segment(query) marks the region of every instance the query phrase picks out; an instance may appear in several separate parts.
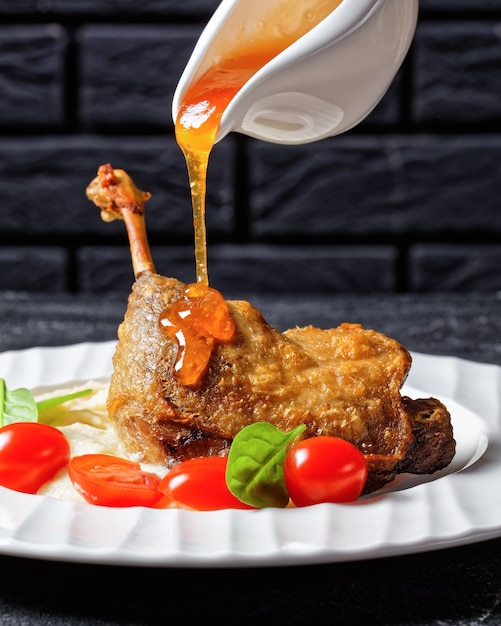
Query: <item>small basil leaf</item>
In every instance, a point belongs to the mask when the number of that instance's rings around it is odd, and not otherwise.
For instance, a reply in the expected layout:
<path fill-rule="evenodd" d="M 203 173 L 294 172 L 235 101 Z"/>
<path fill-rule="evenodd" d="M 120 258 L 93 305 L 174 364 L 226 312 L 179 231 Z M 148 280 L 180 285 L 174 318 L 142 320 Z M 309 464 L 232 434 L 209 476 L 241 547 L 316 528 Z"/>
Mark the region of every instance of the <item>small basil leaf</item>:
<path fill-rule="evenodd" d="M 285 483 L 283 469 L 288 444 L 306 429 L 306 425 L 300 425 L 287 434 L 268 422 L 258 422 L 243 428 L 236 436 L 233 441 L 229 452 L 226 479 L 229 490 L 242 501 L 248 504 L 259 508 L 270 507 L 286 507 L 289 501 L 289 497 Z"/>
<path fill-rule="evenodd" d="M 38 410 L 32 392 L 25 388 L 20 388 L 12 391 L 7 389 L 4 379 L 0 379 L 0 424 L 1 426 L 17 422 L 36 422 L 38 418 Z"/>

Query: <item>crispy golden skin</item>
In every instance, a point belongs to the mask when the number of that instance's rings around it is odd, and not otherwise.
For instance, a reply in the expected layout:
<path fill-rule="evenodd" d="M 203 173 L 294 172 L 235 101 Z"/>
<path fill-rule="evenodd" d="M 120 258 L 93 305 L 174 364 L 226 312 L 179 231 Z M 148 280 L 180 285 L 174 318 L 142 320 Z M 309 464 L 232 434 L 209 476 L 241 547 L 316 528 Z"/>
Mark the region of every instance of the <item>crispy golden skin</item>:
<path fill-rule="evenodd" d="M 369 472 L 365 493 L 370 493 L 388 483 L 399 473 L 432 473 L 447 466 L 455 455 L 455 445 L 449 413 L 444 405 L 432 398 L 414 400 L 401 396 L 400 390 L 411 365 L 410 354 L 395 340 L 356 324 L 347 324 L 328 330 L 310 327 L 290 329 L 282 333 L 271 327 L 250 303 L 241 301 L 227 303 L 236 328 L 233 341 L 216 346 L 201 384 L 195 388 L 180 385 L 173 374 L 178 344 L 160 330 L 159 318 L 164 309 L 181 297 L 185 284 L 156 274 L 147 239 L 144 218 L 144 205 L 151 195 L 137 188 L 125 172 L 105 163 L 87 189 L 87 195 L 100 209 L 104 220 L 123 219 L 128 232 L 135 281 L 123 323 L 119 327 L 119 340 L 114 357 L 108 401 L 109 414 L 126 449 L 141 455 L 144 461 L 171 466 L 182 460 L 205 455 L 226 455 L 235 436 L 245 425 L 266 420 L 286 432 L 303 423 L 308 427 L 304 437 L 323 435 L 338 436 L 355 444 L 365 456 Z"/>
<path fill-rule="evenodd" d="M 173 376 L 173 366 L 178 346 L 161 331 L 158 321 L 161 312 L 181 295 L 184 283 L 146 271 L 136 279 L 123 323 L 119 326 L 119 340 L 114 358 L 107 409 L 127 450 L 141 454 L 145 461 L 173 465 L 182 460 L 198 456 L 226 454 L 233 438 L 245 426 L 256 421 L 267 421 L 287 432 L 302 422 L 308 427 L 305 436 L 330 435 L 339 436 L 355 444 L 365 455 L 369 471 L 365 494 L 374 491 L 393 479 L 398 472 L 431 473 L 448 465 L 454 455 L 455 447 L 449 413 L 436 399 L 413 400 L 401 397 L 400 390 L 411 365 L 411 356 L 397 341 L 355 324 L 346 324 L 327 330 L 310 327 L 289 329 L 282 334 L 268 324 L 258 310 L 246 301 L 229 301 L 228 307 L 236 326 L 235 338 L 229 343 L 218 345 L 212 355 L 207 374 L 200 387 L 194 389 L 180 385 Z"/>

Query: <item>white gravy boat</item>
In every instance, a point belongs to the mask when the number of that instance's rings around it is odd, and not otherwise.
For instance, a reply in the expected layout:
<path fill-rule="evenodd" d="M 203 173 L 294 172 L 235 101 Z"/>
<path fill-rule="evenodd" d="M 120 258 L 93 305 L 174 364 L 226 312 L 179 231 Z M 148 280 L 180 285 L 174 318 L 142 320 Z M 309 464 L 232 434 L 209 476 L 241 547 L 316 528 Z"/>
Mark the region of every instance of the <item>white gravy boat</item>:
<path fill-rule="evenodd" d="M 297 144 L 308 143 L 345 132 L 359 123 L 373 110 L 388 89 L 407 53 L 413 38 L 416 26 L 419 0 L 344 0 L 327 17 L 261 68 L 244 84 L 224 111 L 216 138 L 216 143 L 232 131 L 270 142 L 282 144 Z M 205 28 L 196 45 L 177 86 L 172 103 L 172 114 L 175 122 L 185 92 L 215 61 L 211 53 L 211 46 L 223 32 L 229 16 L 241 4 L 251 0 L 223 0 Z"/>

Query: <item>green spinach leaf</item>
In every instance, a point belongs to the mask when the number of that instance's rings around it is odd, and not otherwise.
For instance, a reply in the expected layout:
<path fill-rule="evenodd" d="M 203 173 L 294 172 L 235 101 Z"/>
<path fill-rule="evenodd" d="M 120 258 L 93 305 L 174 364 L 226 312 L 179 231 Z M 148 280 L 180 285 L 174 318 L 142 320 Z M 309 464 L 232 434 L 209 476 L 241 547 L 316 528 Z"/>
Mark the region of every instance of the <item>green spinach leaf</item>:
<path fill-rule="evenodd" d="M 258 422 L 243 428 L 235 437 L 229 452 L 226 479 L 229 490 L 242 501 L 248 504 L 259 508 L 270 507 L 286 507 L 289 501 L 289 497 L 285 483 L 283 471 L 283 466 L 289 443 L 307 428 L 302 424 L 287 434 L 268 422 Z"/>
<path fill-rule="evenodd" d="M 37 403 L 34 398 L 33 394 L 28 388 L 19 388 L 15 390 L 8 390 L 4 379 L 0 377 L 0 427 L 16 422 L 34 422 L 38 421 L 40 411 L 45 410 L 73 399 L 92 393 L 92 389 L 80 390 L 72 393 L 54 397 L 43 400 Z"/>
<path fill-rule="evenodd" d="M 0 426 L 22 421 L 29 422 L 36 422 L 38 418 L 38 410 L 32 393 L 26 388 L 20 388 L 12 391 L 7 389 L 4 379 L 0 379 Z"/>

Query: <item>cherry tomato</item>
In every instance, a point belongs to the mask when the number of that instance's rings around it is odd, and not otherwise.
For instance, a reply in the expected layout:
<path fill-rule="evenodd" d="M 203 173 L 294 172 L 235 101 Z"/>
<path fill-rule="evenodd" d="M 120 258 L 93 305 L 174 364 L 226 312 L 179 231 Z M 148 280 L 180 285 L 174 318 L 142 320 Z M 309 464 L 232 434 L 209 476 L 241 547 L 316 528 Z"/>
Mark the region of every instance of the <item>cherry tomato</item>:
<path fill-rule="evenodd" d="M 94 504 L 113 507 L 141 506 L 154 507 L 163 495 L 158 488 L 160 478 L 155 474 L 143 471 L 138 463 L 122 458 L 104 454 L 87 454 L 71 458 L 68 467 L 69 476 L 75 488 L 84 498 L 88 502 Z"/>
<path fill-rule="evenodd" d="M 248 509 L 255 508 L 242 502 L 231 493 L 226 484 L 226 476 L 227 458 L 214 456 L 190 459 L 182 462 L 176 466 L 161 480 L 159 488 L 162 492 L 180 503 L 195 509 L 203 511 L 231 508 Z"/>
<path fill-rule="evenodd" d="M 70 456 L 70 446 L 68 441 L 61 431 L 48 425 L 36 422 L 17 422 L 0 427 L 0 485 L 16 491 L 33 494 L 37 492 L 42 485 L 53 477 L 62 468 L 67 464 Z"/>
<path fill-rule="evenodd" d="M 319 436 L 306 439 L 287 452 L 284 464 L 284 476 L 289 495 L 296 506 L 306 506 L 326 502 L 337 503 L 355 501 L 360 495 L 367 479 L 367 466 L 363 455 L 354 445 L 340 438 L 325 436 Z"/>
<path fill-rule="evenodd" d="M 172 498 L 166 495 L 161 493 L 161 497 L 153 506 L 153 508 L 165 509 L 168 508 L 179 508 L 180 503 L 176 501 Z"/>

